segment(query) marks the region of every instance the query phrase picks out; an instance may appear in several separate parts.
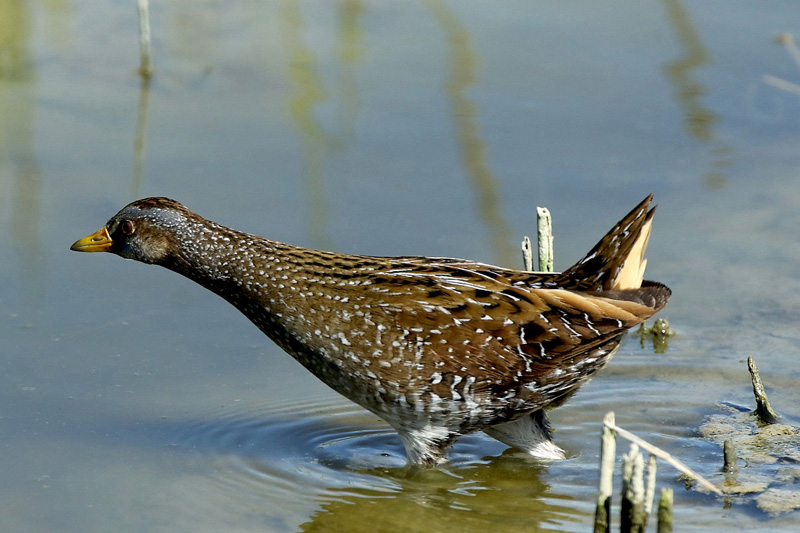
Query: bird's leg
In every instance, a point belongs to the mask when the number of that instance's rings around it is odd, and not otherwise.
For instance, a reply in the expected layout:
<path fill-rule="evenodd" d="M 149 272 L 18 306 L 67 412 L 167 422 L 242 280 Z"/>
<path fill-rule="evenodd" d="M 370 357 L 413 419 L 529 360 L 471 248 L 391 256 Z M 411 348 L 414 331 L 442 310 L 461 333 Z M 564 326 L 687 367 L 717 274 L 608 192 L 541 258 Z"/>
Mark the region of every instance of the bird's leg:
<path fill-rule="evenodd" d="M 438 427 L 427 425 L 421 428 L 396 428 L 407 452 L 410 463 L 415 464 L 433 466 L 446 462 L 448 448 L 459 435 L 444 427 Z"/>
<path fill-rule="evenodd" d="M 566 458 L 565 452 L 552 441 L 549 424 L 544 410 L 540 409 L 515 420 L 491 426 L 483 429 L 486 434 L 514 448 L 524 451 L 537 458 L 548 460 L 561 460 Z"/>

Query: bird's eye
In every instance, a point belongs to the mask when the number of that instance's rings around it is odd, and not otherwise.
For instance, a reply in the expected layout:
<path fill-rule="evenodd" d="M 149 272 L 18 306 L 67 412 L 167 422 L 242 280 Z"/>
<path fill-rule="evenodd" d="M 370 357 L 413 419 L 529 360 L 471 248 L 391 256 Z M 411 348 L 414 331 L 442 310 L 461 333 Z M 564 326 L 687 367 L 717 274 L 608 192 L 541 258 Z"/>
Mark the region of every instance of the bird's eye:
<path fill-rule="evenodd" d="M 134 231 L 134 226 L 132 222 L 128 220 L 125 220 L 121 222 L 120 226 L 120 230 L 121 230 L 123 234 L 128 235 L 132 234 Z"/>

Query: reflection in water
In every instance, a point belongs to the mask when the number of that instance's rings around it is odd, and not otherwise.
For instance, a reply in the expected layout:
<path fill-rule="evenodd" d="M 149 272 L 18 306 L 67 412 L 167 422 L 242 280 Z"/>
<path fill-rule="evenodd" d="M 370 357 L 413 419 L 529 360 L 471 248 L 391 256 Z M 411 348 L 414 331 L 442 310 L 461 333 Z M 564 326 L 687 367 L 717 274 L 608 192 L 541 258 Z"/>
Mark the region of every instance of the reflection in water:
<path fill-rule="evenodd" d="M 0 78 L 4 80 L 21 80 L 29 77 L 32 64 L 28 49 L 30 34 L 30 16 L 26 2 L 22 0 L 0 0 L 0 52 Z"/>
<path fill-rule="evenodd" d="M 50 44 L 55 47 L 64 47 L 72 45 L 75 35 L 72 25 L 73 6 L 71 0 L 47 0 L 43 3 L 45 8 L 43 14 L 45 17 L 43 25 L 45 34 Z M 4 8 L 0 6 L 0 13 L 5 13 Z"/>
<path fill-rule="evenodd" d="M 544 529 L 560 530 L 558 525 L 566 522 L 585 523 L 587 518 L 577 510 L 569 497 L 549 493 L 549 487 L 540 481 L 540 470 L 530 464 L 522 464 L 510 457 L 501 457 L 466 469 L 438 470 L 407 469 L 387 473 L 399 487 L 397 494 L 387 494 L 372 490 L 350 490 L 343 496 L 324 503 L 320 510 L 299 528 L 305 532 L 364 531 L 366 526 L 370 531 L 447 532 L 452 531 L 484 533 L 489 526 L 493 532 L 538 531 Z"/>
<path fill-rule="evenodd" d="M 3 167 L 3 172 L 13 180 L 12 190 L 3 194 L 11 199 L 11 238 L 16 252 L 22 263 L 23 283 L 22 290 L 29 296 L 24 300 L 39 309 L 44 294 L 41 280 L 44 270 L 44 253 L 40 237 L 40 225 L 42 177 L 37 158 L 35 135 L 36 101 L 35 96 L 35 74 L 29 46 L 31 28 L 30 15 L 26 3 L 18 0 L 2 0 L 0 4 L 0 96 L 0 163 Z"/>
<path fill-rule="evenodd" d="M 314 113 L 327 96 L 323 80 L 317 71 L 317 62 L 313 52 L 300 39 L 307 29 L 298 2 L 285 2 L 282 9 L 284 42 L 289 54 L 289 76 L 296 88 L 289 104 L 290 115 L 302 137 L 307 180 L 307 191 L 311 200 L 311 233 L 319 248 L 333 248 L 326 230 L 328 215 L 323 179 L 324 160 L 329 150 L 339 149 L 352 138 L 360 101 L 354 68 L 363 55 L 362 33 L 360 22 L 364 9 L 361 0 L 344 0 L 339 5 L 340 59 L 338 98 L 340 102 L 336 133 L 329 133 L 319 122 Z M 496 179 L 488 167 L 485 146 L 478 131 L 476 106 L 465 93 L 475 83 L 477 62 L 466 31 L 443 3 L 436 0 L 430 0 L 426 3 L 445 33 L 450 47 L 450 78 L 446 86 L 458 142 L 461 147 L 463 163 L 473 182 L 479 204 L 479 212 L 489 229 L 489 238 L 497 263 L 512 266 L 517 262 L 517 250 L 511 243 L 509 226 L 503 219 Z"/>
<path fill-rule="evenodd" d="M 290 0 L 283 3 L 281 14 L 283 20 L 281 26 L 285 47 L 289 52 L 289 76 L 294 86 L 294 92 L 289 104 L 289 113 L 301 135 L 303 143 L 306 181 L 306 189 L 310 199 L 310 231 L 315 244 L 322 248 L 331 248 L 331 240 L 326 230 L 328 215 L 328 209 L 323 180 L 323 160 L 330 142 L 325 131 L 317 121 L 314 115 L 315 108 L 324 98 L 325 94 L 322 81 L 316 71 L 316 61 L 312 51 L 303 43 L 301 38 L 306 28 L 304 19 L 300 9 L 302 4 Z"/>
<path fill-rule="evenodd" d="M 669 20 L 679 42 L 683 47 L 684 53 L 681 58 L 666 65 L 664 69 L 670 80 L 676 85 L 678 102 L 683 109 L 686 116 L 686 124 L 689 135 L 705 143 L 712 143 L 712 152 L 715 157 L 713 164 L 715 170 L 707 173 L 703 178 L 706 186 L 712 189 L 723 189 L 727 184 L 727 177 L 722 168 L 730 166 L 730 146 L 717 140 L 713 130 L 718 117 L 699 101 L 706 91 L 703 86 L 692 78 L 692 72 L 709 64 L 709 57 L 705 47 L 694 28 L 688 13 L 679 0 L 663 0 Z"/>
<path fill-rule="evenodd" d="M 539 531 L 549 524 L 555 531 L 559 522 L 585 522 L 585 517 L 576 510 L 568 497 L 550 494 L 547 499 L 543 498 L 549 488 L 540 481 L 538 471 L 529 465 L 521 465 L 512 460 L 500 458 L 474 468 L 447 473 L 435 470 L 410 472 L 406 478 L 394 477 L 401 490 L 392 496 L 375 491 L 360 490 L 324 504 L 321 510 L 300 528 L 303 532 L 363 531 L 366 525 L 373 531 L 402 531 L 431 533 L 439 531 L 484 532 L 489 524 L 493 532 Z"/>
<path fill-rule="evenodd" d="M 307 183 L 306 188 L 310 201 L 310 230 L 317 247 L 329 249 L 333 247 L 327 228 L 329 215 L 323 178 L 325 158 L 329 150 L 343 147 L 343 143 L 351 139 L 360 101 L 355 76 L 355 66 L 363 55 L 360 21 L 363 10 L 362 2 L 358 0 L 344 0 L 339 5 L 340 53 L 339 81 L 340 85 L 339 97 L 341 101 L 338 130 L 340 134 L 328 133 L 315 116 L 315 112 L 327 96 L 322 78 L 318 73 L 317 61 L 312 50 L 303 43 L 302 38 L 307 28 L 298 2 L 289 1 L 284 3 L 281 12 L 283 21 L 281 25 L 285 47 L 289 52 L 289 76 L 294 86 L 294 92 L 289 105 L 290 116 L 302 136 Z"/>
<path fill-rule="evenodd" d="M 446 85 L 446 93 L 451 105 L 451 112 L 455 123 L 457 139 L 461 148 L 463 163 L 472 179 L 479 205 L 479 212 L 490 232 L 489 238 L 497 264 L 509 267 L 519 267 L 518 252 L 512 244 L 511 234 L 509 226 L 503 218 L 496 178 L 488 167 L 485 144 L 481 138 L 477 123 L 477 110 L 475 104 L 467 97 L 467 90 L 474 84 L 478 67 L 478 61 L 471 46 L 469 34 L 445 4 L 438 0 L 426 0 L 425 3 L 432 12 L 447 38 L 450 52 L 449 61 L 449 79 Z"/>
<path fill-rule="evenodd" d="M 490 523 L 493 531 L 538 530 L 548 525 L 557 530 L 559 523 L 586 523 L 587 518 L 576 506 L 569 496 L 557 494 L 542 480 L 548 468 L 521 454 L 508 451 L 500 453 L 506 447 L 479 434 L 465 436 L 454 447 L 451 461 L 445 467 L 430 469 L 407 466 L 403 447 L 395 432 L 358 407 L 321 398 L 290 401 L 281 405 L 270 404 L 271 415 L 262 418 L 235 412 L 208 420 L 175 425 L 176 432 L 167 437 L 175 451 L 208 454 L 209 476 L 214 478 L 216 486 L 242 505 L 250 505 L 254 498 L 270 501 L 272 507 L 288 514 L 280 520 L 286 523 L 292 522 L 291 514 L 299 513 L 303 522 L 300 531 L 395 531 L 401 523 L 404 531 L 453 531 L 452 524 L 458 524 L 458 531 L 483 531 Z M 297 507 L 298 502 L 318 502 L 317 510 Z"/>
<path fill-rule="evenodd" d="M 137 110 L 137 116 L 134 133 L 133 164 L 131 190 L 131 198 L 139 198 L 142 190 L 146 129 L 148 114 L 148 104 L 151 79 L 151 75 L 142 75 L 140 81 L 140 89 Z"/>
<path fill-rule="evenodd" d="M 344 142 L 348 142 L 353 139 L 356 120 L 360 105 L 359 91 L 356 79 L 356 66 L 364 58 L 363 33 L 360 23 L 364 9 L 362 0 L 343 0 L 340 5 L 339 16 L 339 28 L 341 39 L 339 46 L 339 55 L 341 62 L 341 66 L 339 70 L 339 98 L 342 103 L 338 117 L 339 125 L 337 129 L 342 140 L 335 146 L 339 147 Z"/>

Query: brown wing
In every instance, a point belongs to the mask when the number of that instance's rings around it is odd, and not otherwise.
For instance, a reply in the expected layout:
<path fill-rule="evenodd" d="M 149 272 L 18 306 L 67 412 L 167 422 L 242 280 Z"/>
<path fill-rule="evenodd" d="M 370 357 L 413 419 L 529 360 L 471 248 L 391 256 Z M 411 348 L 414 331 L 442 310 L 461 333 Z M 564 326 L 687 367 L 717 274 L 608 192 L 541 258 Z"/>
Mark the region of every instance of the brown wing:
<path fill-rule="evenodd" d="M 589 293 L 558 289 L 527 289 L 508 285 L 506 279 L 477 276 L 432 274 L 404 271 L 390 274 L 397 277 L 395 287 L 384 295 L 384 312 L 391 315 L 395 325 L 392 342 L 396 361 L 392 373 L 399 383 L 417 379 L 429 380 L 433 392 L 441 398 L 459 398 L 467 395 L 516 390 L 520 399 L 544 404 L 584 381 L 607 361 L 623 332 L 657 312 L 666 302 L 669 290 L 659 285 L 649 286 L 639 289 Z M 395 297 L 402 297 L 402 305 L 391 305 Z M 380 286 L 387 289 L 387 279 Z"/>
<path fill-rule="evenodd" d="M 366 284 L 381 294 L 377 301 L 393 326 L 386 334 L 389 345 L 384 364 L 390 367 L 384 373 L 400 388 L 409 383 L 409 390 L 429 387 L 436 396 L 447 399 L 467 398 L 469 394 L 484 395 L 483 399 L 507 399 L 511 395 L 531 406 L 544 405 L 578 386 L 609 360 L 626 330 L 653 315 L 665 305 L 671 292 L 661 284 L 641 281 L 645 266 L 644 254 L 652 223 L 651 194 L 614 226 L 583 259 L 561 274 L 526 273 L 463 260 L 440 258 L 387 258 L 388 264 Z"/>

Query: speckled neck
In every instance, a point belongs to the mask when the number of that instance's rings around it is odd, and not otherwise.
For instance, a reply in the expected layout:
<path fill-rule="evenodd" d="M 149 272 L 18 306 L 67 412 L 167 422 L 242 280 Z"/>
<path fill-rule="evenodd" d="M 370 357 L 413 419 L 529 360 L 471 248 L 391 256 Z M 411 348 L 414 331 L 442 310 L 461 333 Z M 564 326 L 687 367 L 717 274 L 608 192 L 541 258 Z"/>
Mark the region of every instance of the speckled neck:
<path fill-rule="evenodd" d="M 338 293 L 342 290 L 360 285 L 370 285 L 365 275 L 384 263 L 384 259 L 343 255 L 297 247 L 234 230 L 194 215 L 184 219 L 180 226 L 174 228 L 177 241 L 176 251 L 161 265 L 189 278 L 227 300 L 238 309 L 274 341 L 330 386 L 363 405 L 367 387 L 352 382 L 351 374 L 343 369 L 360 365 L 345 335 L 332 333 L 353 328 L 350 318 L 356 313 L 369 322 L 365 312 L 370 306 L 337 306 L 338 302 L 348 302 L 349 298 Z"/>
<path fill-rule="evenodd" d="M 276 282 L 290 255 L 286 253 L 294 247 L 231 229 L 195 215 L 191 217 L 181 217 L 180 222 L 172 227 L 176 241 L 175 250 L 161 265 L 193 280 L 222 297 L 250 316 L 251 303 L 257 300 L 262 314 L 265 307 L 272 312 L 282 298 L 280 294 L 281 284 Z M 270 302 L 276 305 L 269 306 Z"/>

